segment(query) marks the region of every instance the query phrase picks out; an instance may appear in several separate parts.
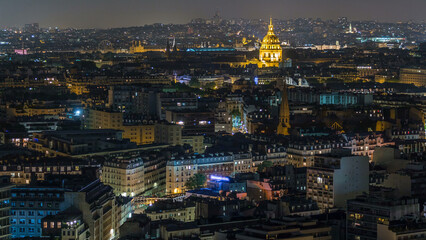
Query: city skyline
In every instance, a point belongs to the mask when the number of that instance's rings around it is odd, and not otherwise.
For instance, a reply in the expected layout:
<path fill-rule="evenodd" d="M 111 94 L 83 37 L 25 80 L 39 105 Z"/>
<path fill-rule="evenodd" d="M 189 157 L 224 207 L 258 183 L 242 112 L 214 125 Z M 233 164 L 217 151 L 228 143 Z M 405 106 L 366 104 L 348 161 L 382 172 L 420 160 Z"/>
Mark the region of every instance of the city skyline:
<path fill-rule="evenodd" d="M 172 239 L 229 240 L 265 239 L 380 240 L 426 239 L 426 22 L 426 0 L 227 0 L 156 0 L 0 0 L 0 240 L 43 239 L 96 240 Z"/>
<path fill-rule="evenodd" d="M 278 19 L 311 18 L 334 19 L 345 16 L 354 21 L 361 20 L 373 20 L 381 22 L 411 21 L 418 22 L 426 21 L 422 9 L 426 9 L 426 2 L 421 0 L 398 1 L 394 0 L 388 1 L 381 0 L 371 1 L 363 0 L 354 2 L 349 1 L 326 0 L 321 2 L 312 0 L 294 1 L 286 1 L 268 0 L 259 5 L 257 1 L 247 0 L 224 1 L 220 0 L 212 2 L 190 0 L 183 2 L 165 0 L 153 2 L 129 0 L 120 1 L 104 0 L 92 0 L 88 2 L 80 0 L 70 2 L 64 1 L 41 0 L 35 5 L 26 0 L 9 1 L 1 0 L 0 5 L 0 27 L 20 27 L 27 23 L 38 22 L 41 27 L 80 28 L 110 28 L 136 26 L 141 26 L 146 24 L 161 23 L 167 24 L 171 23 L 184 24 L 195 18 L 211 18 L 217 10 L 223 18 L 267 19 L 270 17 Z"/>

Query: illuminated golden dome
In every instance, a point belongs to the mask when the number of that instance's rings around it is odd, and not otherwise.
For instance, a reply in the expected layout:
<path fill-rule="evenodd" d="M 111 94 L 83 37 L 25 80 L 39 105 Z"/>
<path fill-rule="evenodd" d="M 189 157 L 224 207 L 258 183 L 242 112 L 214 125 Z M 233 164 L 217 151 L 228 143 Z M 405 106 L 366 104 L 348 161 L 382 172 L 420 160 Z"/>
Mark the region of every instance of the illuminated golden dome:
<path fill-rule="evenodd" d="M 270 23 L 268 27 L 268 32 L 267 34 L 263 39 L 262 43 L 263 45 L 268 44 L 279 44 L 280 42 L 278 38 L 275 34 L 273 28 L 272 19 L 270 19 Z"/>
<path fill-rule="evenodd" d="M 270 23 L 268 29 L 268 31 L 266 35 L 263 39 L 259 52 L 259 58 L 260 62 L 259 67 L 277 67 L 279 66 L 281 61 L 282 61 L 282 49 L 278 37 L 275 35 L 272 22 L 272 19 L 270 19 Z"/>
<path fill-rule="evenodd" d="M 266 35 L 263 39 L 262 43 L 275 44 L 277 44 L 278 43 L 279 45 L 279 41 L 278 37 L 274 34 L 275 35 Z"/>

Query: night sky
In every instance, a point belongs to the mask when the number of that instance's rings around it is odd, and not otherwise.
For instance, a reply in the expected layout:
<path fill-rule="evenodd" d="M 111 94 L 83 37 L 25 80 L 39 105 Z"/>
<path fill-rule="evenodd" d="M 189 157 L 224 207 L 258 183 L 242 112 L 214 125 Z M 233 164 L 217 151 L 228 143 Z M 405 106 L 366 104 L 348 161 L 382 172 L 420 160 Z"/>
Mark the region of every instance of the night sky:
<path fill-rule="evenodd" d="M 288 19 L 300 17 L 307 17 L 329 19 L 336 19 L 341 16 L 345 16 L 353 20 L 377 20 L 383 22 L 391 22 L 412 20 L 418 22 L 426 20 L 426 0 L 0 0 L 0 26 L 19 27 L 26 23 L 39 22 L 41 27 L 55 26 L 60 27 L 90 28 L 97 27 L 101 28 L 135 26 L 154 23 L 186 23 L 196 17 L 208 18 L 212 17 L 215 11 L 219 11 L 221 16 L 225 18 L 241 17 L 246 18 L 261 18 L 265 19 L 270 17 Z"/>

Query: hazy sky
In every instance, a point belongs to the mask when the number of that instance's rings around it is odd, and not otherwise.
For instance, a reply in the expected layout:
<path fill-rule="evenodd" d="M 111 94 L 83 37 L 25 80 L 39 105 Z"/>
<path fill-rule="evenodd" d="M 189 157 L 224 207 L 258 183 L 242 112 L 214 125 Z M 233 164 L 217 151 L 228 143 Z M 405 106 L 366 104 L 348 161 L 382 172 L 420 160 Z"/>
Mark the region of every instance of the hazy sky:
<path fill-rule="evenodd" d="M 199 17 L 208 18 L 213 16 L 215 11 L 219 11 L 221 16 L 225 18 L 239 17 L 250 18 L 267 18 L 271 16 L 275 18 L 291 18 L 304 17 L 336 19 L 341 16 L 346 16 L 350 19 L 359 20 L 376 20 L 384 22 L 389 22 L 413 20 L 418 22 L 426 20 L 426 0 L 0 0 L 0 26 L 21 26 L 26 23 L 38 22 L 43 27 L 51 26 L 84 28 L 93 27 L 100 27 L 104 28 L 128 26 L 137 26 L 159 22 L 164 23 L 185 23 L 194 18 Z"/>

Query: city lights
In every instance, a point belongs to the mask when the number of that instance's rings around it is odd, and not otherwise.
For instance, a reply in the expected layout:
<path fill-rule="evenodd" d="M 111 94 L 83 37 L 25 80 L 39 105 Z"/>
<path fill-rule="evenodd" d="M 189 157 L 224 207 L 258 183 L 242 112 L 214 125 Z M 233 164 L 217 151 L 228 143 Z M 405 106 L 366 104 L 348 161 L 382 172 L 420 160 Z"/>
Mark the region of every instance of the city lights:
<path fill-rule="evenodd" d="M 426 232 L 426 153 L 426 48 L 425 1 L 407 3 L 403 1 L 330 1 L 325 4 L 319 1 L 270 1 L 251 4 L 247 1 L 192 1 L 86 1 L 82 4 L 71 1 L 30 1 L 14 0 L 0 5 L 0 239 L 65 239 L 106 240 L 129 239 L 349 239 L 423 239 Z"/>

